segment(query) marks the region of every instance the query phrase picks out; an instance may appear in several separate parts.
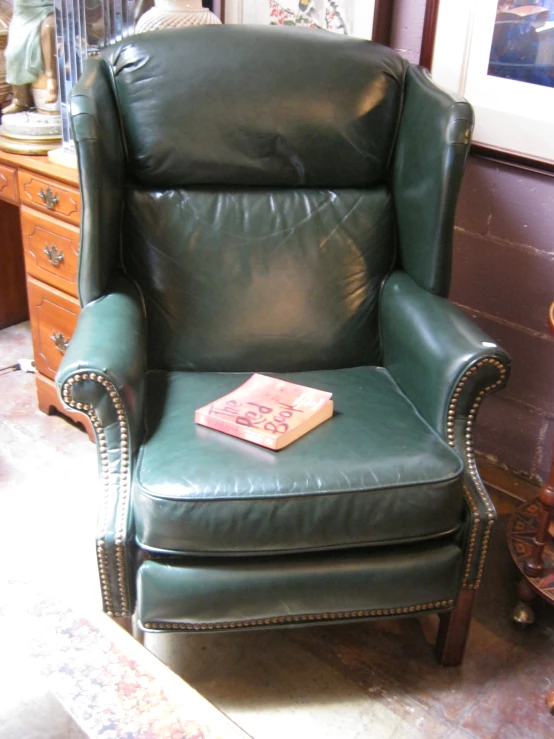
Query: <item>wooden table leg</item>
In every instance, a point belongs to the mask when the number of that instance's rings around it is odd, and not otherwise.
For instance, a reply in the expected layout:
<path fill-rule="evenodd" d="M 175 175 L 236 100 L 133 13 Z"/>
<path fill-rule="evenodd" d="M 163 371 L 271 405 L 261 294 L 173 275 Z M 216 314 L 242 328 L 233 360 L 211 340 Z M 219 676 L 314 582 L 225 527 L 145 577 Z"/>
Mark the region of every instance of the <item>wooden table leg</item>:
<path fill-rule="evenodd" d="M 544 573 L 544 569 L 543 554 L 549 532 L 549 527 L 552 521 L 554 510 L 554 452 L 548 481 L 541 489 L 539 497 L 540 508 L 541 508 L 531 556 L 526 561 L 524 565 L 524 571 L 527 576 L 534 578 L 541 577 Z"/>
<path fill-rule="evenodd" d="M 510 552 L 523 577 L 518 587 L 519 602 L 514 610 L 514 620 L 520 627 L 534 623 L 534 614 L 529 604 L 538 593 L 546 600 L 554 606 L 554 591 L 552 575 L 554 568 L 554 545 L 549 530 L 554 514 L 554 448 L 553 448 L 549 478 L 541 489 L 538 499 L 525 504 L 516 511 L 509 526 L 508 541 Z M 545 698 L 549 710 L 554 716 L 554 691 L 550 691 Z M 554 303 L 552 303 L 549 312 L 549 326 L 551 334 L 554 335 Z"/>

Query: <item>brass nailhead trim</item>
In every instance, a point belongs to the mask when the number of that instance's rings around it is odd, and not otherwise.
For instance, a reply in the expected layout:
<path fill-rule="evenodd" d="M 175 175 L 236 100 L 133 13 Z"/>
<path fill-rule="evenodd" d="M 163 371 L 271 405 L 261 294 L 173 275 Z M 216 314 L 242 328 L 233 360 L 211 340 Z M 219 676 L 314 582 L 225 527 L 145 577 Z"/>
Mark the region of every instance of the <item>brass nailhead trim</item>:
<path fill-rule="evenodd" d="M 477 532 L 480 522 L 479 510 L 477 505 L 474 500 L 472 495 L 468 488 L 464 484 L 464 491 L 466 499 L 472 511 L 473 521 L 470 537 L 467 556 L 465 564 L 464 575 L 462 583 L 462 588 L 469 588 L 469 583 L 473 554 L 477 537 Z M 486 555 L 486 548 L 484 553 L 480 560 L 484 563 Z"/>
<path fill-rule="evenodd" d="M 125 553 L 123 543 L 125 532 L 125 526 L 130 498 L 129 473 L 129 434 L 123 404 L 117 390 L 111 381 L 99 374 L 93 372 L 74 375 L 65 382 L 62 389 L 62 397 L 68 407 L 85 412 L 89 417 L 95 432 L 100 460 L 100 472 L 103 495 L 101 505 L 99 532 L 97 539 L 97 557 L 101 589 L 105 612 L 111 617 L 123 617 L 131 615 L 129 611 L 129 605 L 126 593 Z M 72 397 L 72 391 L 75 384 L 84 381 L 94 381 L 105 387 L 117 413 L 120 443 L 120 470 L 119 495 L 116 509 L 115 554 L 116 573 L 121 609 L 115 611 L 109 583 L 109 565 L 105 542 L 108 526 L 110 493 L 113 485 L 118 485 L 111 480 L 107 440 L 104 427 L 93 406 L 76 402 Z"/>
<path fill-rule="evenodd" d="M 474 428 L 476 415 L 485 396 L 504 384 L 507 372 L 506 367 L 498 360 L 491 358 L 484 358 L 468 369 L 459 382 L 454 392 L 448 409 L 446 426 L 448 443 L 452 448 L 456 448 L 455 437 L 455 422 L 458 402 L 467 381 L 482 367 L 486 365 L 493 365 L 500 373 L 497 381 L 479 392 L 469 412 L 465 429 L 465 447 L 469 474 L 475 485 L 477 494 L 487 510 L 488 526 L 483 541 L 475 581 L 471 583 L 470 578 L 472 559 L 476 541 L 478 528 L 481 521 L 478 506 L 470 490 L 464 485 L 465 497 L 472 511 L 473 521 L 468 552 L 465 567 L 462 588 L 467 589 L 477 589 L 481 582 L 492 528 L 494 521 L 494 510 L 490 502 L 488 494 L 484 489 L 478 472 L 474 449 Z"/>
<path fill-rule="evenodd" d="M 246 620 L 233 622 L 203 623 L 199 624 L 168 622 L 150 622 L 144 623 L 144 629 L 159 630 L 199 631 L 257 627 L 268 625 L 288 624 L 334 620 L 366 618 L 403 615 L 425 611 L 432 611 L 454 607 L 454 600 L 451 599 L 429 603 L 389 609 L 360 610 L 340 612 L 332 612 L 320 614 L 308 614 L 259 619 Z"/>

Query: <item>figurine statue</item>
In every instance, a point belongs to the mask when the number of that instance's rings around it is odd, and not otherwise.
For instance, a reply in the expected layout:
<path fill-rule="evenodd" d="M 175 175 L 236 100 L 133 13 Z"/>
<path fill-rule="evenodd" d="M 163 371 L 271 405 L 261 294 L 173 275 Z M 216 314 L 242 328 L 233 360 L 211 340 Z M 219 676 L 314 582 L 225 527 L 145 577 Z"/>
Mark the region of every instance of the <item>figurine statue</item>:
<path fill-rule="evenodd" d="M 11 16 L 11 7 L 8 12 L 4 12 L 4 6 L 0 0 L 0 107 L 11 98 L 11 86 L 6 82 L 5 75 L 5 61 L 4 54 L 7 43 L 9 23 Z"/>
<path fill-rule="evenodd" d="M 12 85 L 13 97 L 10 105 L 2 110 L 3 115 L 21 112 L 33 107 L 31 87 L 44 73 L 46 80 L 46 91 L 44 99 L 45 105 L 57 102 L 58 90 L 56 67 L 54 0 L 14 0 L 12 19 L 9 26 L 8 41 L 5 53 L 6 73 L 6 81 Z"/>

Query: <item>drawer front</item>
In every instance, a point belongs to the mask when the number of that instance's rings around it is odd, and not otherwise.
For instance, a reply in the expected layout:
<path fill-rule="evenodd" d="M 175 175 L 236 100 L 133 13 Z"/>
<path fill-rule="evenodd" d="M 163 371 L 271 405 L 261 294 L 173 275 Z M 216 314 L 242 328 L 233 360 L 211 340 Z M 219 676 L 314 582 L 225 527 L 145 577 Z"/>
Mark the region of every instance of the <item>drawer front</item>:
<path fill-rule="evenodd" d="M 22 204 L 31 206 L 45 213 L 51 214 L 76 225 L 80 223 L 80 195 L 79 190 L 68 185 L 61 184 L 55 181 L 20 169 L 18 178 L 20 200 Z"/>
<path fill-rule="evenodd" d="M 54 218 L 25 207 L 21 207 L 21 225 L 26 268 L 28 274 L 75 297 L 78 295 L 77 286 L 78 252 L 79 248 L 79 229 Z"/>
<path fill-rule="evenodd" d="M 64 353 L 74 332 L 80 310 L 79 302 L 75 298 L 71 297 L 52 287 L 43 284 L 29 276 L 27 285 L 34 354 L 37 371 L 54 380 L 54 378 Z"/>
<path fill-rule="evenodd" d="M 17 204 L 19 203 L 18 189 L 17 184 L 17 173 L 16 169 L 7 165 L 0 164 L 0 198 Z"/>

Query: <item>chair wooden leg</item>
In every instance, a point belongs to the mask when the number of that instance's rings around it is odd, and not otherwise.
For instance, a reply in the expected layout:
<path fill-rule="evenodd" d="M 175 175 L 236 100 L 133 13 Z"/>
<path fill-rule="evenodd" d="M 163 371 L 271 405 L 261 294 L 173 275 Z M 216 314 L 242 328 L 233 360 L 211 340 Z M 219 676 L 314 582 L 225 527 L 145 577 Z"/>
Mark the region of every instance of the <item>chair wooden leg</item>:
<path fill-rule="evenodd" d="M 475 591 L 461 591 L 456 608 L 450 612 L 439 615 L 440 621 L 438 634 L 435 645 L 435 654 L 438 661 L 442 666 L 458 666 L 462 661 L 467 639 L 475 596 Z"/>
<path fill-rule="evenodd" d="M 139 628 L 136 617 L 134 616 L 132 617 L 114 617 L 113 619 L 117 624 L 131 635 L 138 643 L 143 644 L 144 642 L 144 632 Z"/>
<path fill-rule="evenodd" d="M 138 620 L 135 613 L 132 620 L 132 634 L 136 641 L 142 645 L 144 645 L 144 640 L 145 634 L 140 628 L 138 624 Z"/>

